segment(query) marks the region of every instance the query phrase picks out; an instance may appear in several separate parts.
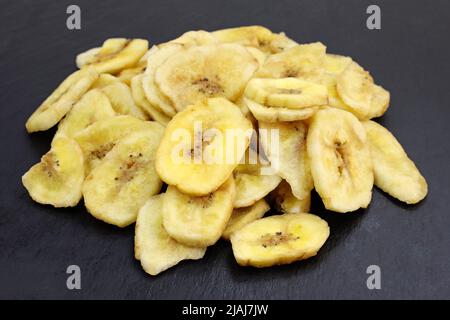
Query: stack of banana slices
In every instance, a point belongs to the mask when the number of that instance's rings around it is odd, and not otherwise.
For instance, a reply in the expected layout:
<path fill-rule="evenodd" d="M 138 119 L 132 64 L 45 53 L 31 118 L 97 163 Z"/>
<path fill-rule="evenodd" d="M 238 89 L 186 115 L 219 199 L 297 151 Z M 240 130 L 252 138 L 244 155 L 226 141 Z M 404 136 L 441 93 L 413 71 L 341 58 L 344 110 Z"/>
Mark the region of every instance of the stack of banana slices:
<path fill-rule="evenodd" d="M 384 115 L 389 105 L 390 93 L 376 83 L 369 73 L 349 57 L 327 53 L 323 43 L 298 44 L 283 33 L 274 33 L 261 25 L 213 31 L 190 31 L 176 39 L 150 48 L 147 40 L 114 38 L 106 40 L 101 47 L 91 49 L 78 55 L 75 60 L 79 70 L 69 75 L 26 121 L 27 132 L 43 131 L 58 126 L 49 151 L 23 175 L 22 182 L 32 199 L 39 203 L 62 207 L 76 206 L 82 198 L 89 213 L 97 219 L 121 227 L 135 223 L 135 256 L 148 274 L 156 275 L 185 259 L 202 259 L 207 248 L 221 239 L 230 240 L 235 258 L 240 265 L 262 267 L 289 263 L 315 256 L 330 235 L 327 222 L 310 212 L 311 193 L 314 188 L 328 210 L 341 213 L 367 208 L 371 200 L 373 184 L 404 203 L 415 204 L 427 195 L 427 183 L 394 136 L 385 128 L 370 119 Z M 278 213 L 265 217 L 271 206 Z"/>

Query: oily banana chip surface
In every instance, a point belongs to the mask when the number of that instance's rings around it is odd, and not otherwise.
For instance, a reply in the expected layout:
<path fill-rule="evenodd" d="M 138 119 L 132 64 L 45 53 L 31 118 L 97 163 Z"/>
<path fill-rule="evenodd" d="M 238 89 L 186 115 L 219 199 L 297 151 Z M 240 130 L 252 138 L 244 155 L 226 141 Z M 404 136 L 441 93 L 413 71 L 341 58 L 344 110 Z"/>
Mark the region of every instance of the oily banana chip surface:
<path fill-rule="evenodd" d="M 163 224 L 165 229 L 170 236 L 179 242 L 188 246 L 203 247 L 209 246 L 215 243 L 221 236 L 226 227 L 233 210 L 233 203 L 236 191 L 233 178 L 231 177 L 218 189 L 214 192 L 207 195 L 198 197 L 185 194 L 181 192 L 174 186 L 168 186 L 167 190 L 164 197 L 163 210 Z"/>
<path fill-rule="evenodd" d="M 288 182 L 291 187 L 293 193 L 299 200 L 307 198 L 314 186 L 308 157 L 306 148 L 307 128 L 304 122 L 297 121 L 291 122 L 280 122 L 276 123 L 266 122 L 259 122 L 261 144 L 267 156 L 271 162 L 272 166 L 279 175 Z M 277 134 L 274 140 L 273 133 Z"/>
<path fill-rule="evenodd" d="M 223 239 L 229 240 L 231 234 L 242 228 L 246 225 L 250 223 L 263 217 L 266 212 L 271 208 L 264 199 L 260 199 L 252 205 L 248 207 L 238 208 L 234 209 L 229 220 L 225 230 L 222 235 Z"/>
<path fill-rule="evenodd" d="M 240 265 L 245 266 L 266 267 L 275 265 L 291 263 L 295 261 L 309 258 L 316 255 L 319 249 L 323 246 L 329 235 L 329 228 L 326 222 L 317 216 L 306 213 L 299 213 L 297 214 L 287 214 L 271 216 L 257 220 L 245 226 L 241 229 L 233 233 L 230 238 L 234 255 L 236 260 Z"/>
<path fill-rule="evenodd" d="M 201 259 L 205 253 L 207 248 L 198 248 L 186 246 L 172 239 L 163 227 L 163 219 L 162 210 L 164 194 L 151 197 L 140 210 L 137 218 L 135 230 L 135 255 L 136 259 L 140 260 L 143 268 L 149 275 L 156 275 L 174 266 L 183 260 L 194 260 Z"/>
<path fill-rule="evenodd" d="M 33 113 L 28 119 L 26 123 L 26 128 L 28 132 L 43 131 L 52 127 L 60 121 L 78 100 L 82 97 L 84 93 L 88 91 L 91 86 L 98 77 L 98 75 L 93 68 L 89 68 L 77 71 L 65 79 L 58 87 Z"/>
<path fill-rule="evenodd" d="M 419 171 L 414 163 L 408 156 L 400 144 L 392 134 L 384 127 L 372 121 L 367 121 L 362 123 L 366 130 L 371 151 L 373 161 L 375 181 L 375 185 L 387 193 L 403 202 L 410 204 L 414 204 L 424 199 L 428 191 L 428 187 L 426 181 Z"/>
<path fill-rule="evenodd" d="M 353 114 L 339 109 L 330 108 L 318 111 L 312 119 L 307 136 L 307 150 L 310 161 L 311 171 L 315 188 L 327 209 L 337 212 L 345 212 L 354 211 L 360 208 L 366 208 L 370 203 L 374 178 L 372 160 L 365 130 L 363 126 Z"/>
<path fill-rule="evenodd" d="M 224 98 L 214 98 L 208 100 L 206 104 L 199 104 L 191 106 L 176 115 L 168 124 L 156 156 L 156 170 L 163 181 L 170 185 L 174 185 L 182 192 L 197 196 L 206 195 L 214 191 L 228 179 L 244 154 L 249 143 L 252 132 L 252 126 L 249 120 L 245 118 L 238 107 Z"/>
<path fill-rule="evenodd" d="M 51 149 L 42 157 L 40 162 L 31 167 L 22 177 L 22 183 L 27 190 L 31 198 L 35 201 L 42 204 L 49 204 L 55 207 L 71 207 L 77 205 L 81 197 L 81 188 L 84 178 L 83 156 L 81 150 L 75 141 L 63 135 L 58 135 L 53 139 Z"/>
<path fill-rule="evenodd" d="M 173 103 L 176 110 L 180 111 L 189 106 L 213 97 L 224 97 L 232 101 L 236 100 L 244 89 L 245 85 L 252 75 L 258 66 L 257 62 L 245 47 L 235 44 L 221 44 L 219 45 L 208 45 L 185 48 L 179 52 L 171 56 L 156 70 L 155 77 L 155 81 L 162 93 L 166 95 Z"/>
<path fill-rule="evenodd" d="M 277 210 L 286 213 L 305 213 L 310 212 L 311 202 L 311 192 L 302 199 L 296 198 L 292 192 L 290 185 L 284 180 L 276 187 L 278 188 L 271 192 L 270 197 L 274 203 Z"/>
<path fill-rule="evenodd" d="M 136 132 L 131 134 L 118 142 L 116 146 L 106 155 L 104 160 L 87 176 L 83 184 L 83 197 L 87 209 L 96 218 L 108 223 L 123 227 L 135 222 L 140 207 L 153 195 L 160 191 L 162 183 L 155 171 L 154 164 L 155 152 L 163 131 L 163 126 L 155 125 L 153 128 Z"/>

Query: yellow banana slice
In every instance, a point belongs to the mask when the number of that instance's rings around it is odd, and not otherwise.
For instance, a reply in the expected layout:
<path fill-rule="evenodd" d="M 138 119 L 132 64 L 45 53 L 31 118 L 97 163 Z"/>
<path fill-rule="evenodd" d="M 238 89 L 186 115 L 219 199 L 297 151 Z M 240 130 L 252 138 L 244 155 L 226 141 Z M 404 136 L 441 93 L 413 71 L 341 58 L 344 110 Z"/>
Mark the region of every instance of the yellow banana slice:
<path fill-rule="evenodd" d="M 131 90 L 132 96 L 137 106 L 138 106 L 147 113 L 150 117 L 152 119 L 165 126 L 168 122 L 172 119 L 158 109 L 153 106 L 147 99 L 142 85 L 142 80 L 144 75 L 140 74 L 131 79 Z"/>
<path fill-rule="evenodd" d="M 252 123 L 245 118 L 238 107 L 224 98 L 213 98 L 207 100 L 205 104 L 201 103 L 189 107 L 175 116 L 168 124 L 156 156 L 156 168 L 159 175 L 167 184 L 176 186 L 182 192 L 198 196 L 210 194 L 226 181 L 240 161 L 249 143 L 252 132 Z"/>
<path fill-rule="evenodd" d="M 271 52 L 274 53 L 279 53 L 287 50 L 299 45 L 296 41 L 293 40 L 286 36 L 287 35 L 283 32 L 280 33 L 275 35 L 270 44 Z"/>
<path fill-rule="evenodd" d="M 164 194 L 151 197 L 140 210 L 137 218 L 135 230 L 135 255 L 136 259 L 140 260 L 143 268 L 149 275 L 156 275 L 176 265 L 183 260 L 194 260 L 201 259 L 206 252 L 206 248 L 198 248 L 185 246 L 171 238 L 165 230 L 163 226 L 163 219 L 162 210 Z"/>
<path fill-rule="evenodd" d="M 326 73 L 337 75 L 341 74 L 350 64 L 353 60 L 349 57 L 335 54 L 329 54 L 327 53 L 324 58 L 323 63 L 324 68 Z"/>
<path fill-rule="evenodd" d="M 392 134 L 384 127 L 372 121 L 362 122 L 366 130 L 373 160 L 375 181 L 375 185 L 387 193 L 403 202 L 410 204 L 414 204 L 424 199 L 428 191 L 427 183 L 413 162 L 408 156 L 400 144 Z"/>
<path fill-rule="evenodd" d="M 149 128 L 160 127 L 157 123 L 148 121 L 143 121 L 131 116 L 122 115 L 111 118 L 100 120 L 77 133 L 74 137 L 80 146 L 85 160 L 85 170 L 87 174 L 102 161 L 106 155 L 116 144 L 119 140 L 133 132 L 144 130 Z"/>
<path fill-rule="evenodd" d="M 189 105 L 195 104 L 211 97 L 224 97 L 232 101 L 237 100 L 242 92 L 246 84 L 258 66 L 256 59 L 243 46 L 234 44 L 221 44 L 219 45 L 208 45 L 185 48 L 179 52 L 171 56 L 156 70 L 155 77 L 155 81 L 162 93 L 166 95 L 173 103 L 176 110 L 180 111 Z"/>
<path fill-rule="evenodd" d="M 59 124 L 56 136 L 59 134 L 64 134 L 68 137 L 72 137 L 77 133 L 84 129 L 96 121 L 113 117 L 115 113 L 107 97 L 98 89 L 92 89 L 85 94 L 72 108 L 71 110 Z"/>
<path fill-rule="evenodd" d="M 114 84 L 121 81 L 118 78 L 112 75 L 108 74 L 104 73 L 106 74 L 100 74 L 97 80 L 93 83 L 91 88 L 94 89 L 102 89 L 112 84 Z"/>
<path fill-rule="evenodd" d="M 186 32 L 179 37 L 175 39 L 170 41 L 169 43 L 174 43 L 181 44 L 185 46 L 196 46 L 205 45 L 216 44 L 219 42 L 211 33 L 204 30 L 199 30 L 195 31 L 190 31 Z"/>
<path fill-rule="evenodd" d="M 145 59 L 145 62 L 139 64 L 135 67 L 122 70 L 118 75 L 118 79 L 122 82 L 129 86 L 131 86 L 131 82 L 132 78 L 136 76 L 144 73 L 147 65 Z"/>
<path fill-rule="evenodd" d="M 262 218 L 247 225 L 231 235 L 231 240 L 233 252 L 236 260 L 241 266 L 267 267 L 275 265 L 287 264 L 292 262 L 309 258 L 316 255 L 319 249 L 323 246 L 329 235 L 329 228 L 327 222 L 317 216 L 306 213 L 300 213 L 298 214 L 288 214 L 278 215 Z"/>
<path fill-rule="evenodd" d="M 298 109 L 275 107 L 267 107 L 249 99 L 243 98 L 244 102 L 255 118 L 260 121 L 270 122 L 287 121 L 295 121 L 307 119 L 314 115 L 319 108 L 318 106 L 306 108 Z"/>
<path fill-rule="evenodd" d="M 103 221 L 120 227 L 124 227 L 135 222 L 139 209 L 151 196 L 156 194 L 160 191 L 162 183 L 155 171 L 154 164 L 155 152 L 163 132 L 163 127 L 155 123 L 153 128 L 133 133 L 119 141 L 115 147 L 106 155 L 104 159 L 85 179 L 82 189 L 85 205 L 89 212 L 95 217 Z"/>
<path fill-rule="evenodd" d="M 266 212 L 270 210 L 270 207 L 264 199 L 260 199 L 252 205 L 248 207 L 234 209 L 226 227 L 226 228 L 222 235 L 223 239 L 229 240 L 231 235 L 238 230 L 242 229 L 246 225 L 250 223 L 263 217 Z"/>
<path fill-rule="evenodd" d="M 145 72 L 145 75 L 142 81 L 144 90 L 148 101 L 154 106 L 159 109 L 168 116 L 171 117 L 175 115 L 176 111 L 171 101 L 161 91 L 155 81 L 155 75 L 156 71 L 169 57 L 182 50 L 184 46 L 182 44 L 172 43 L 168 43 L 160 46 L 153 46 L 150 50 L 148 54 L 147 68 Z"/>
<path fill-rule="evenodd" d="M 35 201 L 42 204 L 49 204 L 55 207 L 69 207 L 76 206 L 81 198 L 81 188 L 84 178 L 83 156 L 79 147 L 75 141 L 62 135 L 58 135 L 52 142 L 51 150 L 42 157 L 40 162 L 31 167 L 22 177 L 22 183 L 27 190 L 31 198 Z"/>
<path fill-rule="evenodd" d="M 267 54 L 260 50 L 254 47 L 245 47 L 256 60 L 257 61 L 259 66 L 262 66 L 267 58 L 268 56 Z"/>
<path fill-rule="evenodd" d="M 245 96 L 254 101 L 267 107 L 279 107 L 297 109 L 326 105 L 328 102 L 327 88 L 323 85 L 295 78 L 270 79 L 260 78 L 256 78 L 249 81 L 245 90 Z"/>
<path fill-rule="evenodd" d="M 381 117 L 387 110 L 389 106 L 390 100 L 390 93 L 382 87 L 378 85 L 374 84 L 372 95 L 370 107 L 366 118 L 370 119 L 378 117 Z"/>
<path fill-rule="evenodd" d="M 360 208 L 366 208 L 370 203 L 374 178 L 372 161 L 364 127 L 355 116 L 348 112 L 339 109 L 329 108 L 317 112 L 312 119 L 309 128 L 307 139 L 307 149 L 315 188 L 327 209 L 337 212 L 345 212 L 354 211 Z"/>
<path fill-rule="evenodd" d="M 318 42 L 316 43 L 297 45 L 285 51 L 269 56 L 263 66 L 256 72 L 255 77 L 260 78 L 285 78 L 289 77 L 302 78 L 306 80 L 316 80 L 320 78 L 324 72 L 323 64 L 326 54 L 326 48 L 322 43 Z"/>
<path fill-rule="evenodd" d="M 286 213 L 306 213 L 310 211 L 311 199 L 311 193 L 302 199 L 297 199 L 293 194 L 290 186 L 284 179 L 277 187 L 274 191 L 271 192 L 270 197 L 274 203 L 276 208 L 280 211 Z"/>
<path fill-rule="evenodd" d="M 109 73 L 114 74 L 124 69 L 134 67 L 139 60 L 148 50 L 148 40 L 138 39 L 112 38 L 105 41 L 100 49 L 96 48 L 87 51 L 78 55 L 76 59 L 77 65 L 78 67 L 83 68 L 87 66 L 92 66 L 99 73 Z"/>
<path fill-rule="evenodd" d="M 147 120 L 148 118 L 146 114 L 136 105 L 133 99 L 130 88 L 125 84 L 119 81 L 108 85 L 101 89 L 104 94 L 108 97 L 114 110 L 119 114 L 125 115 L 129 115 L 133 116 L 142 120 Z"/>
<path fill-rule="evenodd" d="M 26 123 L 26 128 L 28 132 L 43 131 L 49 129 L 59 122 L 78 100 L 87 92 L 98 76 L 94 69 L 90 68 L 86 68 L 75 72 L 65 79 L 58 87 L 33 113 L 28 119 Z"/>
<path fill-rule="evenodd" d="M 259 122 L 259 137 L 264 151 L 278 175 L 287 181 L 291 187 L 293 195 L 301 200 L 309 196 L 314 186 L 306 149 L 307 127 L 302 121 L 294 121 L 292 122 L 279 122 L 275 123 L 267 122 Z"/>
<path fill-rule="evenodd" d="M 170 236 L 179 242 L 188 246 L 203 247 L 209 246 L 215 243 L 219 239 L 223 232 L 232 213 L 235 194 L 235 186 L 233 178 L 231 176 L 227 181 L 214 192 L 201 197 L 190 196 L 181 192 L 175 186 L 168 186 L 167 190 L 164 197 L 163 210 L 163 224 L 165 229 Z"/>

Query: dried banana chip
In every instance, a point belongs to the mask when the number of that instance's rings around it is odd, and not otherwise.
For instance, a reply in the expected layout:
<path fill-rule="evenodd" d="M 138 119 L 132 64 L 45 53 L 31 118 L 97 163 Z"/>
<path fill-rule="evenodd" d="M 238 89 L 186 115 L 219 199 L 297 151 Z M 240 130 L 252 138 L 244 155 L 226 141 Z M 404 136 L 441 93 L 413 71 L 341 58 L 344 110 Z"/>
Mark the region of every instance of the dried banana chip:
<path fill-rule="evenodd" d="M 181 192 L 174 186 L 168 186 L 167 190 L 164 197 L 163 210 L 163 224 L 165 229 L 170 236 L 179 242 L 188 246 L 203 247 L 210 246 L 219 240 L 225 228 L 233 210 L 233 203 L 235 195 L 235 186 L 233 178 L 231 176 L 227 181 L 214 192 L 204 196 L 198 197 L 185 194 Z"/>
<path fill-rule="evenodd" d="M 198 46 L 203 45 L 218 44 L 219 42 L 212 34 L 206 31 L 202 30 L 199 30 L 195 31 L 189 31 L 185 33 L 179 37 L 175 39 L 170 41 L 169 43 L 175 43 L 180 44 L 187 47 L 188 46 Z"/>
<path fill-rule="evenodd" d="M 40 162 L 29 169 L 22 177 L 22 182 L 24 186 L 33 200 L 39 203 L 52 205 L 55 207 L 71 207 L 77 205 L 81 197 L 81 187 L 84 177 L 83 155 L 77 143 L 73 140 L 63 135 L 58 135 L 52 142 L 51 150 L 42 157 Z"/>
<path fill-rule="evenodd" d="M 286 264 L 305 259 L 316 255 L 319 249 L 323 246 L 329 235 L 329 228 L 327 222 L 317 216 L 307 213 L 300 213 L 298 214 L 288 214 L 278 215 L 262 218 L 247 225 L 231 235 L 232 248 L 236 261 L 243 266 L 266 267 L 276 265 Z"/>
<path fill-rule="evenodd" d="M 400 144 L 392 134 L 384 127 L 372 121 L 367 121 L 362 123 L 366 130 L 373 160 L 375 181 L 375 185 L 392 196 L 408 204 L 414 204 L 424 199 L 427 194 L 428 190 L 427 182 L 415 165 L 413 161 L 409 158 Z"/>
<path fill-rule="evenodd" d="M 255 118 L 260 121 L 270 122 L 287 121 L 295 121 L 307 119 L 314 115 L 319 109 L 318 106 L 306 108 L 298 109 L 285 108 L 275 107 L 267 107 L 246 98 L 244 98 L 244 102 Z"/>
<path fill-rule="evenodd" d="M 142 120 L 147 120 L 148 118 L 146 114 L 136 105 L 133 99 L 130 88 L 125 84 L 119 81 L 112 84 L 108 85 L 101 89 L 104 94 L 108 97 L 114 110 L 119 114 L 125 115 L 129 115 L 133 116 Z"/>
<path fill-rule="evenodd" d="M 151 196 L 156 194 L 160 191 L 162 183 L 157 174 L 154 167 L 155 152 L 163 132 L 163 127 L 155 123 L 151 129 L 144 130 L 133 133 L 119 141 L 115 147 L 106 155 L 104 159 L 85 179 L 82 189 L 85 205 L 89 212 L 95 217 L 103 221 L 120 227 L 124 227 L 135 222 L 139 209 Z"/>
<path fill-rule="evenodd" d="M 311 193 L 310 193 L 302 199 L 296 198 L 292 192 L 290 185 L 284 180 L 277 186 L 275 190 L 271 192 L 270 197 L 274 203 L 276 208 L 280 211 L 286 213 L 306 213 L 310 211 L 311 199 Z"/>
<path fill-rule="evenodd" d="M 188 247 L 172 239 L 163 227 L 163 219 L 162 210 L 164 194 L 151 197 L 140 210 L 137 218 L 135 232 L 135 255 L 136 259 L 140 260 L 143 268 L 149 275 L 156 275 L 174 266 L 183 260 L 194 260 L 201 259 L 206 252 L 206 248 Z"/>

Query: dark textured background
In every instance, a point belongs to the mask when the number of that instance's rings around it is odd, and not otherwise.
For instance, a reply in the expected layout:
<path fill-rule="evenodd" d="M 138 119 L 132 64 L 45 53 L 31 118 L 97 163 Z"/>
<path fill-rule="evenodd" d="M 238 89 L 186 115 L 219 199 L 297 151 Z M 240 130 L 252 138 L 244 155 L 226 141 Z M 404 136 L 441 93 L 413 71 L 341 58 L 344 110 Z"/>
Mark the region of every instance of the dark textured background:
<path fill-rule="evenodd" d="M 294 1 L 228 0 L 177 1 L 171 0 L 145 1 L 126 0 L 92 1 L 2 1 L 0 5 L 0 109 L 1 166 L 0 183 L 0 298 L 111 298 L 116 299 L 267 298 L 276 299 L 395 298 L 450 298 L 450 215 L 448 203 L 450 199 L 449 145 L 450 86 L 449 1 L 373 1 L 382 7 L 382 31 L 368 31 L 365 26 L 367 1 Z M 88 215 L 82 205 L 72 209 L 55 209 L 33 203 L 20 183 L 20 176 L 47 151 L 53 131 L 28 135 L 23 127 L 27 117 L 67 75 L 75 70 L 74 54 L 101 44 L 104 39 L 115 36 L 147 38 L 153 43 L 169 40 L 188 30 L 203 28 L 208 30 L 248 24 L 262 24 L 276 31 L 283 31 L 299 42 L 323 41 L 331 52 L 350 55 L 372 73 L 377 81 L 390 90 L 392 95 L 391 108 L 381 120 L 399 140 L 428 180 L 430 193 L 425 201 L 415 206 L 406 206 L 375 189 L 370 209 L 353 214 L 332 214 L 325 211 L 316 197 L 312 210 L 328 221 L 331 227 L 331 236 L 317 257 L 291 265 L 261 270 L 237 267 L 228 243 L 221 242 L 208 250 L 204 260 L 184 263 L 154 278 L 146 275 L 133 257 L 133 226 L 121 230 L 98 221 Z M 65 25 L 67 5 L 77 3 L 82 7 L 82 31 L 68 31 Z M 66 290 L 66 267 L 71 264 L 80 265 L 82 273 L 82 291 Z M 382 291 L 366 289 L 366 267 L 373 263 L 382 268 Z"/>

